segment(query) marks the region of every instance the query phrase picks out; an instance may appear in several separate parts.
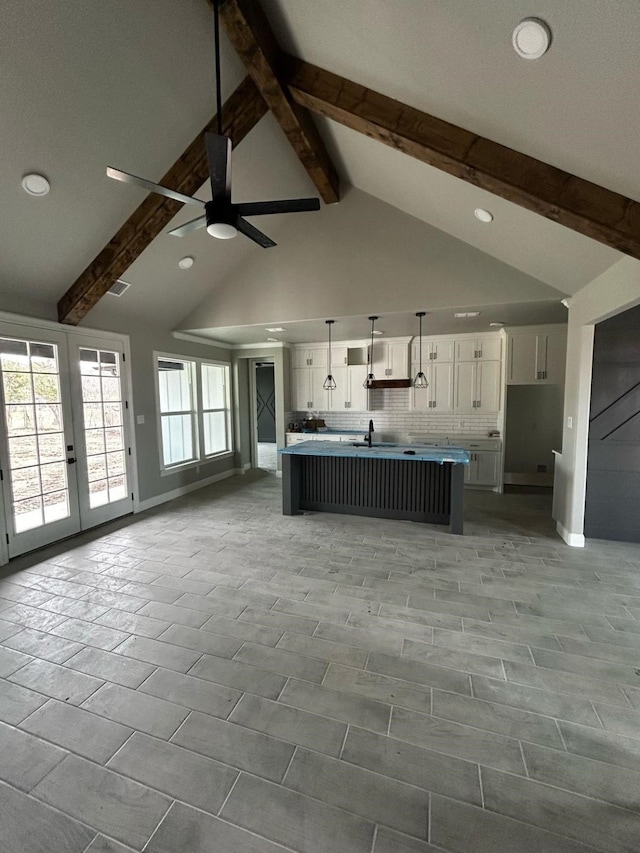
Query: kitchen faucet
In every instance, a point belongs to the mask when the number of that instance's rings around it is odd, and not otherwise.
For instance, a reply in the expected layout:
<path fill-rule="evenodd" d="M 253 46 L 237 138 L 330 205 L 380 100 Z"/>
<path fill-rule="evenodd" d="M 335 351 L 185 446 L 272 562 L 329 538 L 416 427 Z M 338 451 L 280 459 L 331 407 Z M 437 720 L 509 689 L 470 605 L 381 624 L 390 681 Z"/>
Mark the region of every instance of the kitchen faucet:
<path fill-rule="evenodd" d="M 368 443 L 368 446 L 371 447 L 372 445 L 372 435 L 374 431 L 374 427 L 372 419 L 370 419 L 369 423 L 368 432 L 367 436 L 364 436 Z"/>

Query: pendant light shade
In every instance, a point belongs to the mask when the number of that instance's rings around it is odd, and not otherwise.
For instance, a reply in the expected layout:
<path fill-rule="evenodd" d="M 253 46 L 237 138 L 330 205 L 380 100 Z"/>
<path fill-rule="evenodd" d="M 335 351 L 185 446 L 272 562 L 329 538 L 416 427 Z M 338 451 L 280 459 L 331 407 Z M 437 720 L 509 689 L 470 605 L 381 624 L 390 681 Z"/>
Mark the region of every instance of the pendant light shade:
<path fill-rule="evenodd" d="M 419 320 L 419 370 L 415 377 L 413 385 L 417 389 L 426 389 L 430 386 L 422 368 L 422 319 L 426 313 L 425 311 L 415 313 Z"/>
<path fill-rule="evenodd" d="M 374 330 L 375 322 L 378 318 L 378 316 L 370 316 L 368 318 L 371 322 L 371 344 L 369 349 L 368 370 L 367 378 L 363 384 L 363 387 L 368 389 L 372 387 L 375 377 L 373 371 L 373 356 L 374 334 Z"/>
<path fill-rule="evenodd" d="M 323 383 L 323 389 L 328 390 L 335 390 L 337 386 L 334 378 L 332 374 L 331 336 L 331 328 L 335 321 L 333 320 L 326 320 L 325 322 L 328 326 L 329 331 L 328 354 L 328 373 L 326 378 Z"/>

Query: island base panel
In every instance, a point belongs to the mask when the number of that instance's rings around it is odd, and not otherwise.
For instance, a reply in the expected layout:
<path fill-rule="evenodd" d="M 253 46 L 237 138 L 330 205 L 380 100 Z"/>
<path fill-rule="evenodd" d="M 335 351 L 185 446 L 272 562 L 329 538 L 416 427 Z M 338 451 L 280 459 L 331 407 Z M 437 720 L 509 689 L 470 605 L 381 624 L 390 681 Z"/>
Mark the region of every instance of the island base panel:
<path fill-rule="evenodd" d="M 289 515 L 305 511 L 320 511 L 407 520 L 450 525 L 451 532 L 462 533 L 464 468 L 460 464 L 384 459 L 283 455 L 283 513 Z"/>

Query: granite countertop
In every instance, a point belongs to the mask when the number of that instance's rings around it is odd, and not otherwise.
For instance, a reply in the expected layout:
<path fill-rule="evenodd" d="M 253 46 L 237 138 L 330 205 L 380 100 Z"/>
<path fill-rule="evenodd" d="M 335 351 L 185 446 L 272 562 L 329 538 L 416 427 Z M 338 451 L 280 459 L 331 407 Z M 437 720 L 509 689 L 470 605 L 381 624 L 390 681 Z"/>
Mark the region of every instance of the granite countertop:
<path fill-rule="evenodd" d="M 434 447 L 380 442 L 374 443 L 372 447 L 365 446 L 355 446 L 351 442 L 314 441 L 303 442 L 278 450 L 278 454 L 291 455 L 335 456 L 352 458 L 401 459 L 412 461 L 429 461 L 441 463 L 447 462 L 469 464 L 470 460 L 470 455 L 468 451 L 459 448 L 449 447 Z"/>

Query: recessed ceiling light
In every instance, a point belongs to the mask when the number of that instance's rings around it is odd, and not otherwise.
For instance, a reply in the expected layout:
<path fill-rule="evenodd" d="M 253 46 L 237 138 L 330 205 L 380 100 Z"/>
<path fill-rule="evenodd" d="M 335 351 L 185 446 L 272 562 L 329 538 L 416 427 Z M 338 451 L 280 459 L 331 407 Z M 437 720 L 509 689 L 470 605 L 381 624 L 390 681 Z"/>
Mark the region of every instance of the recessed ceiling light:
<path fill-rule="evenodd" d="M 492 222 L 494 218 L 493 214 L 489 211 L 481 208 L 477 208 L 474 212 L 475 217 L 480 221 L 486 223 Z"/>
<path fill-rule="evenodd" d="M 454 318 L 470 318 L 479 316 L 481 312 L 477 311 L 475 312 L 462 312 L 454 313 Z"/>
<path fill-rule="evenodd" d="M 278 339 L 273 337 L 268 337 L 267 340 L 267 342 L 278 342 Z"/>
<path fill-rule="evenodd" d="M 286 329 L 282 327 L 269 327 L 265 329 L 265 331 L 274 333 L 278 332 L 282 332 L 286 331 Z"/>
<path fill-rule="evenodd" d="M 374 330 L 372 334 L 375 336 L 380 336 L 386 333 L 382 330 Z"/>
<path fill-rule="evenodd" d="M 571 298 L 570 297 L 566 297 L 562 299 L 561 298 L 561 303 L 564 307 L 568 309 L 570 306 L 571 302 Z"/>
<path fill-rule="evenodd" d="M 50 184 L 46 177 L 42 175 L 34 173 L 26 174 L 22 179 L 22 187 L 29 195 L 36 196 L 44 196 L 50 191 Z"/>
<path fill-rule="evenodd" d="M 497 321 L 495 322 L 491 322 L 489 325 L 492 327 L 503 327 L 505 324 L 502 322 Z"/>
<path fill-rule="evenodd" d="M 512 35 L 512 44 L 517 54 L 522 58 L 531 60 L 539 58 L 545 54 L 549 47 L 551 42 L 551 33 L 550 29 L 546 23 L 539 18 L 524 18 L 515 28 Z"/>
<path fill-rule="evenodd" d="M 194 264 L 194 258 L 191 256 L 184 256 L 178 263 L 179 267 L 184 270 L 190 269 Z"/>

